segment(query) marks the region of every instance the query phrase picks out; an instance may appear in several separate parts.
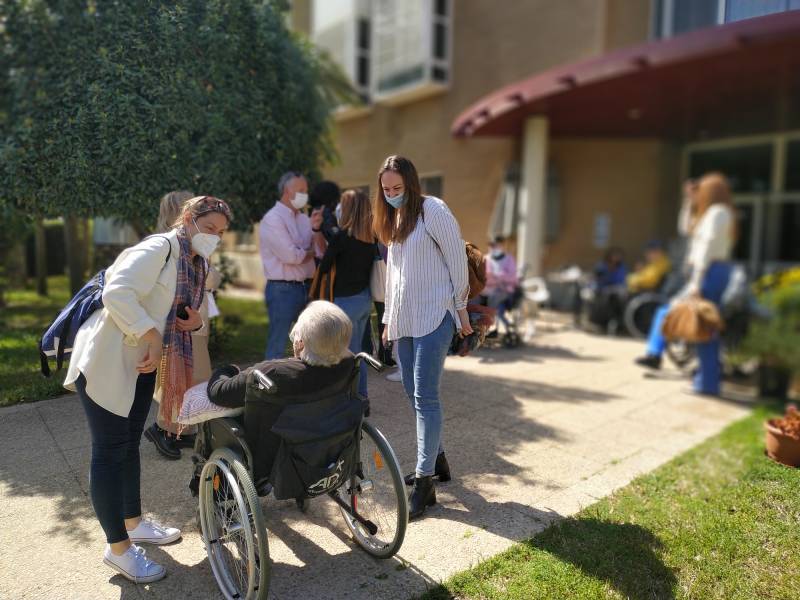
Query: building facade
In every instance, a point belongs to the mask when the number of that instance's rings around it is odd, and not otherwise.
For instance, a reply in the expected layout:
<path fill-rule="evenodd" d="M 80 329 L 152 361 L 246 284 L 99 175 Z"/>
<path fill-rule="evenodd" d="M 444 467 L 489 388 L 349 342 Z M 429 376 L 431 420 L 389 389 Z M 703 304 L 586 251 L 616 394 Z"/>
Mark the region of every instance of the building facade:
<path fill-rule="evenodd" d="M 377 191 L 377 171 L 387 155 L 402 154 L 415 161 L 425 192 L 444 198 L 459 220 L 464 237 L 484 248 L 489 236 L 504 235 L 513 239 L 519 262 L 531 274 L 542 274 L 567 265 L 592 266 L 609 246 L 622 247 L 632 263 L 648 240 L 675 238 L 682 180 L 713 170 L 723 171 L 733 182 L 741 220 L 736 256 L 754 275 L 800 261 L 800 29 L 800 0 L 535 0 L 492 2 L 485 0 L 293 0 L 289 24 L 323 49 L 343 68 L 364 103 L 338 109 L 333 130 L 339 157 L 323 174 L 341 185 Z M 263 282 L 252 236 L 235 252 L 244 282 Z"/>

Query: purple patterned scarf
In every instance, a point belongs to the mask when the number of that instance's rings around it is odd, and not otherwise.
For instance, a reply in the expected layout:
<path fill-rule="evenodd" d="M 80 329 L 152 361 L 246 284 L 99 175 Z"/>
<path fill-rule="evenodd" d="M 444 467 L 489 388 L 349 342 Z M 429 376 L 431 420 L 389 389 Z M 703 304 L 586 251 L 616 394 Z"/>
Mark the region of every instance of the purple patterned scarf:
<path fill-rule="evenodd" d="M 169 313 L 164 330 L 161 361 L 158 373 L 158 384 L 162 391 L 159 415 L 170 425 L 176 422 L 182 405 L 184 393 L 191 385 L 193 377 L 192 338 L 190 331 L 180 331 L 177 327 L 176 312 L 179 305 L 187 304 L 198 311 L 202 301 L 208 269 L 207 261 L 199 255 L 192 257 L 191 241 L 183 225 L 177 230 L 180 252 L 177 262 L 177 275 L 176 292 L 172 307 Z"/>

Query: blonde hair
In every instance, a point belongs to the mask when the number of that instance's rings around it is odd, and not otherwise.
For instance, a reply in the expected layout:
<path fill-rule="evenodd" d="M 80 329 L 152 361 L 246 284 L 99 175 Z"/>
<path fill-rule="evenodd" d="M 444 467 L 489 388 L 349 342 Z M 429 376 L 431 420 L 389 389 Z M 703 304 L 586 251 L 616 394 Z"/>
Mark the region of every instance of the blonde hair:
<path fill-rule="evenodd" d="M 173 228 L 181 216 L 183 207 L 187 200 L 195 196 L 193 193 L 188 191 L 173 191 L 163 195 L 160 201 L 159 212 L 156 228 L 156 232 L 163 233 L 168 231 Z"/>
<path fill-rule="evenodd" d="M 348 348 L 352 332 L 352 323 L 343 310 L 331 302 L 320 300 L 310 303 L 299 316 L 288 337 L 294 342 L 302 342 L 303 348 L 300 352 L 300 359 L 310 365 L 323 366 L 331 366 L 337 364 L 344 358 L 350 354 Z"/>
<path fill-rule="evenodd" d="M 363 242 L 370 243 L 375 241 L 375 234 L 372 225 L 372 213 L 370 201 L 367 195 L 360 190 L 348 189 L 341 195 L 341 220 L 339 224 L 340 228 L 344 230 L 351 236 Z"/>
<path fill-rule="evenodd" d="M 728 178 L 720 172 L 709 172 L 699 180 L 695 193 L 696 203 L 690 228 L 690 232 L 694 230 L 710 207 L 714 205 L 722 205 L 728 208 L 734 216 L 731 227 L 731 236 L 735 241 L 738 237 L 738 225 L 735 218 L 735 208 L 733 203 L 731 187 Z"/>
<path fill-rule="evenodd" d="M 175 220 L 172 227 L 177 228 L 183 224 L 185 215 L 190 215 L 192 219 L 196 219 L 204 215 L 211 213 L 219 213 L 226 217 L 229 224 L 233 219 L 231 209 L 225 201 L 212 196 L 196 196 L 185 201 L 179 215 Z"/>

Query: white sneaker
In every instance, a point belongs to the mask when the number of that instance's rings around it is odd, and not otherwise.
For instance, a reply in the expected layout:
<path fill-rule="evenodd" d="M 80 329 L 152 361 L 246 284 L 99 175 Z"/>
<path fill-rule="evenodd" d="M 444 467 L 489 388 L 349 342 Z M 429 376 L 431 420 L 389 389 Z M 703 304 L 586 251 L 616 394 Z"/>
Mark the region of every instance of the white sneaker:
<path fill-rule="evenodd" d="M 166 575 L 166 571 L 164 567 L 146 558 L 145 551 L 139 547 L 133 544 L 123 555 L 116 555 L 111 550 L 110 545 L 107 545 L 104 555 L 104 563 L 112 568 L 128 579 L 136 583 L 147 583 L 156 581 L 161 579 Z"/>
<path fill-rule="evenodd" d="M 386 379 L 393 382 L 400 382 L 402 379 L 402 377 L 400 369 L 398 369 L 393 372 L 386 375 Z"/>
<path fill-rule="evenodd" d="M 136 528 L 127 532 L 130 539 L 133 543 L 147 543 L 159 545 L 171 543 L 179 539 L 182 535 L 180 529 L 169 527 L 165 527 L 153 521 L 142 519 Z"/>

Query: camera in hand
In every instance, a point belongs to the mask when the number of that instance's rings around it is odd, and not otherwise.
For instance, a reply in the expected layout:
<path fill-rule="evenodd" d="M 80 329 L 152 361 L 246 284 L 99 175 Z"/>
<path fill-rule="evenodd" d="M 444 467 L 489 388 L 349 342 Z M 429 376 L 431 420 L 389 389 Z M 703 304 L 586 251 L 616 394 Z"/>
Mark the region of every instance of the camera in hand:
<path fill-rule="evenodd" d="M 188 319 L 189 317 L 187 309 L 190 305 L 187 303 L 180 303 L 176 310 L 176 316 L 184 320 Z"/>

